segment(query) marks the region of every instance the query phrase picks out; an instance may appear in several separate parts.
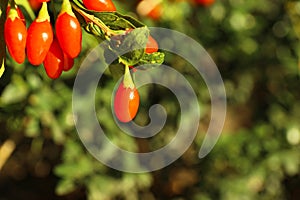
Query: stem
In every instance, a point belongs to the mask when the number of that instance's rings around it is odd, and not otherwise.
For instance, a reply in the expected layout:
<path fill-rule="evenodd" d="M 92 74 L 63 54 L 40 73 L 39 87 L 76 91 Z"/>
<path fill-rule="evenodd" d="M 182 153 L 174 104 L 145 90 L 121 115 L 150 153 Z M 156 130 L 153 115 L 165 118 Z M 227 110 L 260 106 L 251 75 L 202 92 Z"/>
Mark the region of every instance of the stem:
<path fill-rule="evenodd" d="M 19 16 L 17 10 L 16 11 L 15 7 L 11 7 L 9 13 L 8 14 L 8 18 L 9 18 L 13 21 L 16 19 L 14 18 L 19 18 Z"/>
<path fill-rule="evenodd" d="M 73 13 L 71 4 L 69 0 L 63 0 L 63 1 L 60 13 L 61 14 L 65 13 L 65 12 L 70 15 L 74 17 L 75 17 L 75 14 Z"/>
<path fill-rule="evenodd" d="M 96 25 L 100 27 L 100 29 L 101 29 L 107 34 L 105 35 L 112 36 L 119 35 L 113 31 L 106 26 L 101 20 L 97 18 L 93 15 L 87 13 L 82 10 L 76 5 L 73 3 L 71 3 L 71 4 L 74 9 L 75 10 L 81 15 L 84 17 L 87 22 L 92 22 Z"/>
<path fill-rule="evenodd" d="M 14 0 L 12 0 L 8 2 L 8 7 L 10 4 L 11 8 L 16 8 L 16 4 Z"/>
<path fill-rule="evenodd" d="M 135 87 L 135 86 L 132 79 L 130 72 L 129 67 L 128 65 L 125 65 L 125 71 L 123 80 L 123 84 L 125 88 L 129 88 L 134 89 Z"/>
<path fill-rule="evenodd" d="M 38 16 L 36 20 L 38 22 L 43 22 L 47 20 L 48 21 L 50 21 L 50 17 L 48 12 L 47 3 L 45 2 L 43 2 L 42 6 L 39 12 Z"/>

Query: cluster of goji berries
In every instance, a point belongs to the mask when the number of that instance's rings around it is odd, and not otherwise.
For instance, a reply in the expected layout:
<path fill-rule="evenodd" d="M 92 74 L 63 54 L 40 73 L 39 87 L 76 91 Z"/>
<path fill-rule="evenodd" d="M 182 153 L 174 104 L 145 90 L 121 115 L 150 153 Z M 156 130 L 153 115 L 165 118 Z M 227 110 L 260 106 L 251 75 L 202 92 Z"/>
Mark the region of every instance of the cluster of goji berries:
<path fill-rule="evenodd" d="M 80 24 L 72 10 L 69 0 L 64 0 L 59 14 L 55 22 L 55 35 L 53 30 L 48 11 L 47 2 L 50 0 L 39 0 L 42 4 L 37 17 L 30 25 L 27 30 L 24 16 L 16 4 L 12 1 L 11 5 L 8 5 L 7 12 L 7 16 L 4 28 L 5 41 L 9 52 L 11 56 L 16 62 L 20 64 L 24 62 L 27 55 L 28 60 L 32 65 L 37 66 L 43 64 L 46 72 L 49 77 L 55 79 L 59 77 L 63 71 L 67 71 L 71 69 L 74 63 L 74 59 L 78 56 L 81 50 L 81 46 L 82 34 Z"/>
<path fill-rule="evenodd" d="M 43 63 L 46 73 L 50 78 L 55 79 L 59 77 L 63 71 L 67 71 L 72 68 L 75 59 L 79 54 L 81 50 L 82 34 L 81 27 L 78 20 L 72 10 L 72 7 L 69 0 L 63 0 L 61 9 L 55 21 L 55 34 L 50 20 L 47 4 L 50 0 L 36 0 L 42 4 L 37 17 L 30 25 L 27 30 L 24 16 L 13 0 L 7 9 L 7 17 L 4 28 L 5 32 L 5 39 L 8 50 L 12 58 L 18 63 L 24 63 L 26 55 L 30 64 L 37 66 Z M 131 66 L 125 66 L 125 73 L 123 79 L 117 89 L 114 100 L 114 111 L 119 121 L 124 122 L 130 122 L 136 115 L 138 110 L 140 97 L 132 79 L 130 71 Z M 116 7 L 111 0 L 83 0 L 83 4 L 87 9 L 100 12 L 107 11 L 112 12 L 116 11 Z M 145 49 L 145 53 L 153 53 L 158 51 L 158 45 L 155 39 L 149 36 Z M 126 33 L 131 32 L 128 29 Z"/>

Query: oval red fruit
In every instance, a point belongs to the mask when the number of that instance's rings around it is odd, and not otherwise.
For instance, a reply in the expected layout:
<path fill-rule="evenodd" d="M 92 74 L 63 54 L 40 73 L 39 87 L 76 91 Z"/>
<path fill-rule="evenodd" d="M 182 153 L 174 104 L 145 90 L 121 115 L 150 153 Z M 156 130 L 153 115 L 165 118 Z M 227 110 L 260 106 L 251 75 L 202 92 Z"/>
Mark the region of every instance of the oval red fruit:
<path fill-rule="evenodd" d="M 84 5 L 87 9 L 101 12 L 108 11 L 116 11 L 116 8 L 114 4 L 111 0 L 83 0 L 83 3 Z"/>
<path fill-rule="evenodd" d="M 4 38 L 9 52 L 13 59 L 19 64 L 24 62 L 26 54 L 25 53 L 27 33 L 26 27 L 21 18 L 17 17 L 12 17 L 9 14 L 5 22 L 4 29 Z M 14 11 L 9 11 L 12 12 Z"/>
<path fill-rule="evenodd" d="M 148 40 L 146 44 L 145 52 L 148 53 L 152 53 L 157 52 L 159 47 L 158 48 L 158 43 L 156 41 L 153 37 L 149 35 Z"/>
<path fill-rule="evenodd" d="M 63 70 L 64 63 L 64 59 L 63 52 L 57 40 L 55 39 L 54 39 L 48 52 L 43 62 L 44 67 L 47 74 L 49 78 L 55 79 L 59 77 L 61 74 Z"/>
<path fill-rule="evenodd" d="M 116 92 L 114 99 L 114 111 L 116 116 L 118 120 L 125 123 L 131 121 L 136 115 L 139 107 L 139 103 L 140 99 L 139 94 L 136 88 L 124 87 L 124 86 L 123 82 L 121 82 Z"/>
<path fill-rule="evenodd" d="M 70 57 L 65 53 L 63 53 L 64 57 L 64 62 L 63 69 L 64 71 L 68 71 L 73 67 L 74 63 L 74 59 Z"/>
<path fill-rule="evenodd" d="M 55 24 L 56 32 L 59 43 L 63 50 L 69 57 L 73 58 L 77 57 L 81 50 L 82 37 L 82 33 L 81 28 L 79 22 L 75 16 L 71 16 L 66 12 L 59 14 Z"/>
<path fill-rule="evenodd" d="M 50 22 L 46 20 L 42 22 L 39 22 L 36 20 L 31 23 L 28 29 L 27 41 L 26 48 L 27 55 L 29 62 L 33 65 L 38 65 L 42 63 L 46 56 L 49 50 L 53 40 L 53 33 L 52 28 Z"/>

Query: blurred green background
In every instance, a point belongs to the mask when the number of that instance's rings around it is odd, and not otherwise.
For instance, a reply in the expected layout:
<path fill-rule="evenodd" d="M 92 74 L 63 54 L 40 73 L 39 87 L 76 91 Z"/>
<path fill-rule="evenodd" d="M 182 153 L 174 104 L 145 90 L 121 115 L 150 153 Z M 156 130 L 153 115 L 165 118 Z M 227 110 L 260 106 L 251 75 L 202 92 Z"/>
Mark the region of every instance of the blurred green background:
<path fill-rule="evenodd" d="M 247 200 L 300 199 L 300 83 L 299 79 L 300 31 L 300 1 L 270 0 L 217 0 L 210 6 L 197 5 L 194 1 L 174 0 L 165 0 L 161 2 L 162 13 L 159 19 L 139 15 L 136 10 L 139 1 L 114 0 L 118 11 L 137 18 L 149 26 L 165 27 L 182 32 L 198 41 L 210 54 L 217 65 L 225 83 L 228 105 L 226 121 L 221 137 L 211 153 L 203 159 L 199 159 L 197 155 L 206 132 L 210 116 L 210 99 L 207 88 L 200 75 L 186 62 L 176 55 L 166 54 L 165 64 L 178 70 L 189 80 L 197 95 L 201 109 L 201 119 L 198 134 L 193 144 L 179 160 L 164 169 L 150 173 L 140 174 L 123 173 L 104 166 L 90 155 L 83 146 L 74 127 L 72 112 L 72 88 L 77 71 L 83 58 L 98 42 L 94 37 L 84 32 L 82 53 L 76 60 L 74 68 L 56 80 L 49 80 L 42 66 L 34 67 L 27 62 L 19 66 L 7 55 L 6 70 L 0 81 L 0 200 L 13 199 L 88 199 L 92 200 L 121 199 L 132 200 L 139 199 L 152 200 L 156 199 L 225 200 Z M 138 152 L 147 152 L 166 145 L 177 131 L 179 107 L 176 98 L 164 88 L 153 85 L 141 88 L 141 106 L 135 122 L 144 126 L 147 122 L 148 109 L 152 105 L 158 103 L 164 106 L 168 113 L 168 121 L 162 131 L 152 139 L 137 139 L 126 136 L 115 125 L 111 117 L 111 94 L 116 82 L 107 72 L 99 84 L 96 98 L 99 121 L 113 142 L 123 148 Z M 27 13 L 27 25 L 33 20 Z M 21 9 L 26 10 L 26 2 Z"/>

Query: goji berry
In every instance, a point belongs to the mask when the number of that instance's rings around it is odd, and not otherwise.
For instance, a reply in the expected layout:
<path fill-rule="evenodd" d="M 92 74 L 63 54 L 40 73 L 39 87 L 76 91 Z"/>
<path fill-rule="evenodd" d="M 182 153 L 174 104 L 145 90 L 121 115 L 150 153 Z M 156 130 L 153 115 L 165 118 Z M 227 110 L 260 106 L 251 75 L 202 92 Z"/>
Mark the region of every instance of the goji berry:
<path fill-rule="evenodd" d="M 119 85 L 114 98 L 114 111 L 116 116 L 118 120 L 125 123 L 131 121 L 136 115 L 139 107 L 140 97 L 138 91 L 134 85 L 129 71 L 129 67 L 126 66 L 124 77 L 123 81 Z"/>
<path fill-rule="evenodd" d="M 63 50 L 69 57 L 73 58 L 77 57 L 81 50 L 82 37 L 82 33 L 80 25 L 78 20 L 72 10 L 69 0 L 64 0 L 63 2 L 62 9 L 58 17 L 57 18 L 55 25 L 56 32 L 59 43 Z"/>
<path fill-rule="evenodd" d="M 47 9 L 47 3 L 44 2 L 38 16 L 32 23 L 29 27 L 28 30 L 26 49 L 27 55 L 29 62 L 33 65 L 38 65 L 42 63 L 46 56 L 49 50 L 53 40 L 53 32 L 52 27 L 50 23 L 50 18 Z"/>
<path fill-rule="evenodd" d="M 7 16 L 4 27 L 4 36 L 7 47 L 10 54 L 14 60 L 18 63 L 23 63 L 25 59 L 25 49 L 26 45 L 27 33 L 26 27 L 19 15 L 16 9 L 12 9 L 11 8 Z"/>
<path fill-rule="evenodd" d="M 50 48 L 43 62 L 44 67 L 47 74 L 49 78 L 55 79 L 59 77 L 61 74 L 63 70 L 64 62 L 64 57 L 63 52 L 56 38 L 55 38 L 52 43 Z"/>
<path fill-rule="evenodd" d="M 111 0 L 83 0 L 83 3 L 86 8 L 92 10 L 101 12 L 106 11 L 116 11 L 116 8 L 114 4 Z"/>
<path fill-rule="evenodd" d="M 74 63 L 74 59 L 70 57 L 65 53 L 63 53 L 64 57 L 64 60 L 63 71 L 68 71 L 73 67 Z"/>

